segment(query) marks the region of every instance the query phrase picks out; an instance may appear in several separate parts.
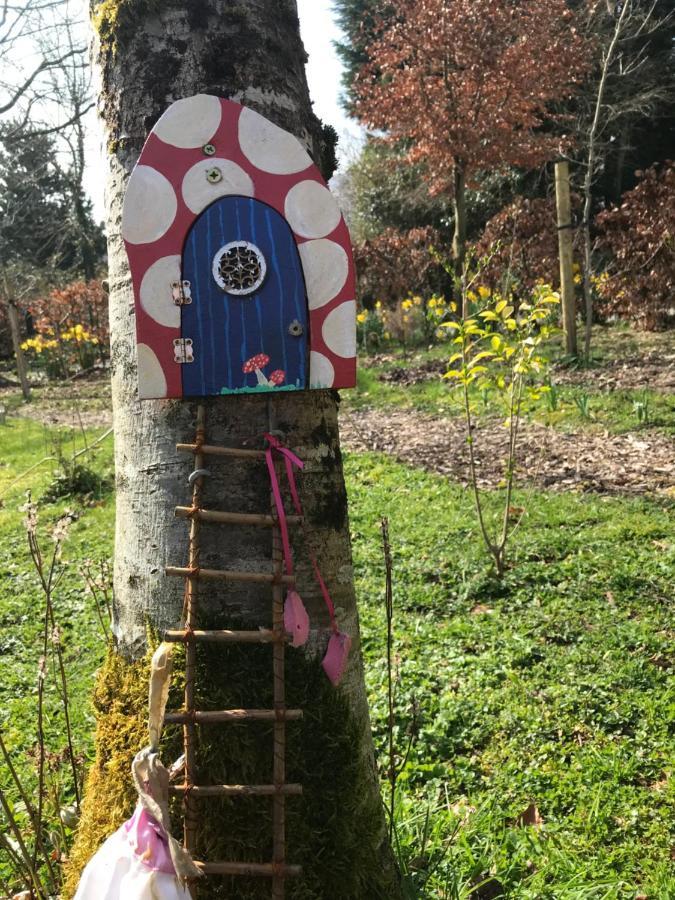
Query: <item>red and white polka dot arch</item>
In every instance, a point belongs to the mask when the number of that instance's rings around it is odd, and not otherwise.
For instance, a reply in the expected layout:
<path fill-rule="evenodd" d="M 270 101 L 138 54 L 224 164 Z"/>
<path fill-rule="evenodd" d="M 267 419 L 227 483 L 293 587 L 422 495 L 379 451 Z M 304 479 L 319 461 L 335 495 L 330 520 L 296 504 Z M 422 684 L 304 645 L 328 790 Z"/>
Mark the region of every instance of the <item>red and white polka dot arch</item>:
<path fill-rule="evenodd" d="M 298 139 L 252 110 L 232 101 L 203 94 L 176 101 L 168 108 L 151 131 L 127 186 L 121 226 L 130 265 L 135 298 L 140 398 L 177 398 L 181 396 L 181 368 L 174 359 L 174 340 L 180 337 L 181 306 L 176 304 L 171 285 L 181 280 L 181 256 L 188 231 L 200 213 L 218 198 L 229 195 L 255 197 L 276 209 L 287 221 L 293 231 L 303 269 L 308 300 L 310 328 L 310 388 L 347 388 L 356 385 L 355 274 L 350 238 L 344 218 L 319 171 Z M 212 182 L 206 175 L 213 168 L 219 169 L 220 179 Z"/>

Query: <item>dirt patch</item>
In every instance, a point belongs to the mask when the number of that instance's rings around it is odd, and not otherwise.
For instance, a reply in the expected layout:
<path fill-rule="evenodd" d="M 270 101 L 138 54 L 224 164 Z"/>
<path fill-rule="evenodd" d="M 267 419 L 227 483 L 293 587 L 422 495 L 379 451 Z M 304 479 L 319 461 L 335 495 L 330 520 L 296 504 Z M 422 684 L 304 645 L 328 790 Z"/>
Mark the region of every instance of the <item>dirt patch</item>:
<path fill-rule="evenodd" d="M 597 389 L 608 391 L 649 389 L 657 391 L 675 390 L 675 353 L 670 354 L 651 354 L 607 361 L 599 368 L 573 370 L 560 367 L 555 367 L 553 380 L 558 384 L 584 385 L 588 384 Z"/>
<path fill-rule="evenodd" d="M 448 369 L 447 362 L 440 360 L 429 360 L 419 365 L 403 366 L 395 366 L 381 373 L 378 378 L 381 382 L 407 386 L 423 382 L 441 379 Z"/>
<path fill-rule="evenodd" d="M 521 432 L 518 475 L 523 480 L 549 490 L 569 490 L 619 494 L 640 494 L 675 491 L 675 441 L 657 433 L 610 435 L 606 433 L 576 432 L 566 433 L 535 424 L 523 424 Z M 341 437 L 345 449 L 356 451 L 378 451 L 390 454 L 400 461 L 448 476 L 466 485 L 469 479 L 468 449 L 462 420 L 439 419 L 410 410 L 365 410 L 341 412 Z M 503 461 L 508 445 L 508 431 L 497 421 L 476 426 L 474 445 L 480 484 L 485 487 L 497 487 L 503 479 Z"/>
<path fill-rule="evenodd" d="M 50 425 L 57 425 L 78 428 L 82 427 L 86 428 L 107 427 L 112 426 L 112 409 L 82 409 L 78 410 L 77 405 L 66 402 L 63 404 L 46 406 L 42 405 L 37 406 L 27 405 L 16 410 L 15 414 L 21 417 L 29 418 Z"/>
<path fill-rule="evenodd" d="M 11 414 L 35 420 L 48 425 L 58 425 L 79 428 L 109 427 L 112 423 L 112 413 L 110 379 L 109 373 L 96 371 L 84 377 L 75 378 L 68 381 L 33 386 L 31 393 L 31 401 L 27 403 L 19 402 L 20 396 L 15 386 L 0 387 L 0 403 L 6 406 Z"/>

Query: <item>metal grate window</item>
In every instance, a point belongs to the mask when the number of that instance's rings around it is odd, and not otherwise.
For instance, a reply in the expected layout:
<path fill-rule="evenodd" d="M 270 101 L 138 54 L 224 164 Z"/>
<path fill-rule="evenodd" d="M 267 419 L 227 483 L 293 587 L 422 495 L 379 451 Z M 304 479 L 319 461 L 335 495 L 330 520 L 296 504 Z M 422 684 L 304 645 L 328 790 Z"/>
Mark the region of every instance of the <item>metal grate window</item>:
<path fill-rule="evenodd" d="M 243 241 L 237 241 L 226 245 L 218 251 L 213 260 L 213 276 L 218 285 L 227 293 L 240 296 L 251 294 L 260 288 L 265 278 L 266 272 L 266 262 L 260 250 L 253 244 Z"/>

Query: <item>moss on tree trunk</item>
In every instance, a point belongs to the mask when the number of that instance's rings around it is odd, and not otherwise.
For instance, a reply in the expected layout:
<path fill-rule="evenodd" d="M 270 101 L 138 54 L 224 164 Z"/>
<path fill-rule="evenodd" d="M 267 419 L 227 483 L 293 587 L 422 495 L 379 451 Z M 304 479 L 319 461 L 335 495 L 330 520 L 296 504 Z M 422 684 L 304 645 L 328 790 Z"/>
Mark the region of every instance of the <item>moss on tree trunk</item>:
<path fill-rule="evenodd" d="M 303 877 L 287 881 L 288 900 L 315 900 L 323 898 L 346 900 L 389 900 L 398 896 L 398 883 L 381 837 L 382 807 L 372 788 L 372 776 L 357 750 L 361 730 L 351 711 L 349 698 L 332 688 L 315 660 L 294 652 L 287 661 L 288 703 L 304 709 L 303 721 L 288 726 L 288 781 L 303 783 L 303 795 L 287 804 L 288 862 L 303 865 Z M 111 650 L 99 676 L 95 696 L 97 718 L 96 759 L 88 775 L 81 826 L 68 864 L 64 900 L 73 896 L 81 869 L 100 843 L 128 818 L 135 796 L 129 772 L 134 753 L 146 742 L 144 712 L 149 670 L 149 657 L 130 663 Z M 271 857 L 271 800 L 256 798 L 201 801 L 198 842 L 207 858 L 267 863 Z M 218 647 L 200 656 L 197 704 L 204 709 L 238 708 L 252 702 L 263 706 L 271 702 L 268 647 Z M 199 780 L 205 783 L 269 783 L 272 751 L 271 725 L 204 726 L 199 733 Z M 200 889 L 200 895 L 208 898 L 233 897 L 244 900 L 270 897 L 267 879 L 209 879 Z M 167 763 L 182 754 L 182 736 L 177 726 L 166 727 L 161 754 Z M 170 705 L 180 705 L 182 694 L 180 650 L 177 654 Z M 175 799 L 172 810 L 175 835 L 181 834 L 181 804 Z"/>

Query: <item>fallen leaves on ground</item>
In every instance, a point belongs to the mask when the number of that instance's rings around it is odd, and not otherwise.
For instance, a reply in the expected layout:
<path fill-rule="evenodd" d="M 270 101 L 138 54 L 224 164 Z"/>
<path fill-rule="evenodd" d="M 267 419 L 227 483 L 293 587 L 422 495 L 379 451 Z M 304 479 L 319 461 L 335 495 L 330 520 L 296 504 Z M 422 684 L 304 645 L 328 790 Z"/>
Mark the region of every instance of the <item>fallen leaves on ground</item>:
<path fill-rule="evenodd" d="M 517 471 L 517 479 L 551 490 L 625 494 L 674 493 L 675 489 L 675 441 L 657 432 L 615 435 L 589 432 L 563 432 L 535 423 L 523 423 L 520 432 Z M 463 484 L 469 484 L 469 456 L 463 420 L 438 418 L 411 410 L 360 409 L 341 413 L 340 421 L 342 442 L 346 449 L 357 452 L 376 451 L 388 453 L 400 461 L 459 480 Z M 502 483 L 510 433 L 496 420 L 479 423 L 475 428 L 473 434 L 479 485 L 493 489 Z"/>

